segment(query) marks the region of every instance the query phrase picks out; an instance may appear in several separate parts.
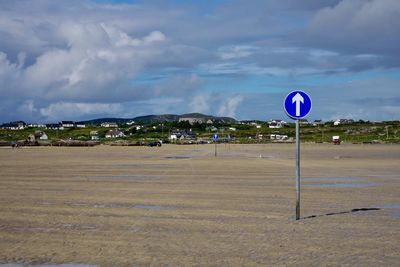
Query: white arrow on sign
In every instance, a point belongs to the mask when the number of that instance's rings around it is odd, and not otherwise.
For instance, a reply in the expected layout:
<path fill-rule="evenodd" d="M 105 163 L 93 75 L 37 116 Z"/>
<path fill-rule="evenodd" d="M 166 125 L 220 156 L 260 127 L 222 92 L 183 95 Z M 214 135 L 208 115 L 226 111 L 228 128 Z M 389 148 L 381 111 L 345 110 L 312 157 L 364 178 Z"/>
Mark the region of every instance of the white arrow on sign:
<path fill-rule="evenodd" d="M 304 98 L 300 95 L 302 94 L 298 93 L 292 98 L 292 103 L 295 103 L 296 101 L 296 116 L 300 116 L 301 112 L 300 114 L 300 103 L 304 103 Z"/>

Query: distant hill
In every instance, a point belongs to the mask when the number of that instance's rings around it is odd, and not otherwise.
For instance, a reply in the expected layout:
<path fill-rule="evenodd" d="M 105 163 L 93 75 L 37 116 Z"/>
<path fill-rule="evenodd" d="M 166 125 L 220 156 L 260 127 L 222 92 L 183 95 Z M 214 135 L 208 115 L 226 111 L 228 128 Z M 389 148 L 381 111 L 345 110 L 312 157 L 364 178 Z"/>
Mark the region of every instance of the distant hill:
<path fill-rule="evenodd" d="M 179 121 L 179 119 L 184 118 L 193 118 L 202 119 L 205 121 L 209 119 L 210 119 L 217 122 L 226 122 L 228 123 L 237 121 L 233 118 L 227 117 L 218 117 L 210 115 L 206 115 L 199 113 L 187 113 L 189 114 L 176 115 L 172 114 L 162 115 L 151 115 L 147 116 L 137 117 L 133 119 L 136 122 L 148 123 L 167 122 Z"/>
<path fill-rule="evenodd" d="M 150 115 L 136 117 L 131 119 L 125 118 L 102 118 L 84 121 L 80 122 L 87 124 L 100 124 L 104 122 L 126 123 L 132 121 L 139 123 L 157 123 L 170 122 L 179 121 L 180 118 L 201 118 L 205 120 L 211 119 L 212 120 L 218 122 L 232 123 L 236 122 L 236 119 L 229 117 L 219 117 L 210 115 L 206 115 L 199 113 L 189 113 L 187 114 L 178 115 L 172 114 Z"/>
<path fill-rule="evenodd" d="M 100 124 L 104 122 L 122 123 L 126 123 L 133 120 L 134 119 L 118 118 L 97 118 L 99 119 L 94 119 L 85 121 L 81 121 L 78 123 L 91 124 Z"/>
<path fill-rule="evenodd" d="M 166 114 L 162 115 L 153 115 L 141 116 L 133 118 L 134 121 L 140 123 L 154 123 L 171 122 L 178 121 L 179 119 L 179 115 L 169 114 Z"/>

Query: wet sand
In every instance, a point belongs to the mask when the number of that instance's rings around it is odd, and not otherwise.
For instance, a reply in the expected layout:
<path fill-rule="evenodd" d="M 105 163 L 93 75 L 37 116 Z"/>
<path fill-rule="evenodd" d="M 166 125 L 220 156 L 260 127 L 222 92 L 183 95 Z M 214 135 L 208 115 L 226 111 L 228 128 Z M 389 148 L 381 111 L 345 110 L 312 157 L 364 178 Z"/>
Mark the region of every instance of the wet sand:
<path fill-rule="evenodd" d="M 146 147 L 119 147 L 101 146 L 88 148 L 48 147 L 0 148 L 0 263 L 45 264 L 83 264 L 103 266 L 399 266 L 400 255 L 400 145 L 358 145 L 302 144 L 302 181 L 301 220 L 295 221 L 295 144 L 273 144 L 268 145 L 218 145 L 218 158 L 214 158 L 214 145 Z"/>

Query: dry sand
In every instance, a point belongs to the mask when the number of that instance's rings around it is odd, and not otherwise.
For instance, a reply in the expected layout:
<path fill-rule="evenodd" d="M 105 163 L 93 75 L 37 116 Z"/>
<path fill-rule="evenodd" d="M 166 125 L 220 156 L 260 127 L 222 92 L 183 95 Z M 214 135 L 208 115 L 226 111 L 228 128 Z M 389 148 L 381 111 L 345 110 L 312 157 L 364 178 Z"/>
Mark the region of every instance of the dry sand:
<path fill-rule="evenodd" d="M 295 204 L 295 145 L 220 145 L 217 159 L 212 145 L 177 146 L 167 145 L 160 148 L 99 146 L 91 148 L 37 147 L 15 149 L 0 147 L 0 263 L 48 264 L 75 263 L 107 266 L 400 266 L 400 145 L 354 145 L 302 144 L 302 192 L 301 221 L 294 220 Z"/>

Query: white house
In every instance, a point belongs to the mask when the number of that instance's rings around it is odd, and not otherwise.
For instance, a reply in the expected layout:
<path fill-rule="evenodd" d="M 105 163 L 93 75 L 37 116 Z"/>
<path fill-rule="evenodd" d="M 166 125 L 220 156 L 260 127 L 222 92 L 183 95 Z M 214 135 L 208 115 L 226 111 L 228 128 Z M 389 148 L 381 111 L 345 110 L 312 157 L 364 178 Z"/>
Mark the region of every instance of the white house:
<path fill-rule="evenodd" d="M 115 129 L 107 131 L 106 136 L 105 134 L 105 138 L 120 138 L 125 137 L 124 133 L 121 131 L 117 129 Z"/>
<path fill-rule="evenodd" d="M 339 120 L 335 120 L 333 124 L 335 126 L 337 126 L 341 124 L 349 124 L 354 123 L 354 120 L 352 119 L 337 119 Z"/>
<path fill-rule="evenodd" d="M 46 133 L 44 132 L 42 132 L 42 135 L 38 138 L 41 140 L 48 140 L 48 137 Z"/>
<path fill-rule="evenodd" d="M 271 134 L 270 137 L 271 140 L 287 140 L 288 138 L 288 136 L 287 135 Z"/>
<path fill-rule="evenodd" d="M 28 141 L 33 142 L 37 140 L 48 140 L 48 137 L 46 133 L 42 131 L 37 131 L 34 133 L 29 135 L 28 137 Z"/>
<path fill-rule="evenodd" d="M 204 119 L 202 118 L 185 117 L 180 117 L 182 118 L 179 118 L 179 122 L 183 122 L 185 121 L 190 122 L 188 123 L 192 125 L 196 123 L 202 124 L 203 122 L 204 124 Z"/>
<path fill-rule="evenodd" d="M 92 140 L 99 140 L 99 135 L 98 137 L 99 133 L 97 130 L 92 130 L 94 131 L 90 131 L 91 139 Z"/>
<path fill-rule="evenodd" d="M 26 123 L 22 121 L 18 121 L 16 122 L 6 123 L 1 125 L 1 128 L 5 129 L 16 130 L 22 130 L 26 127 Z"/>
<path fill-rule="evenodd" d="M 193 131 L 181 130 L 183 131 L 175 130 L 177 131 L 172 131 L 170 135 L 170 140 L 185 139 L 192 139 L 196 137 L 195 133 L 191 132 Z"/>
<path fill-rule="evenodd" d="M 51 123 L 50 124 L 46 124 L 46 129 L 54 130 L 65 129 L 59 125 L 61 124 Z"/>
<path fill-rule="evenodd" d="M 60 123 L 61 127 L 66 128 L 74 128 L 74 126 L 75 126 L 73 121 L 61 121 Z"/>
<path fill-rule="evenodd" d="M 109 122 L 103 122 L 102 124 L 101 122 L 101 127 L 110 128 L 117 128 L 118 126 L 118 124 L 117 123 Z"/>
<path fill-rule="evenodd" d="M 27 125 L 27 127 L 32 128 L 44 128 L 47 126 L 43 124 L 31 123 Z"/>
<path fill-rule="evenodd" d="M 269 128 L 282 128 L 283 126 L 286 122 L 282 120 L 272 120 L 268 122 L 269 126 Z"/>

